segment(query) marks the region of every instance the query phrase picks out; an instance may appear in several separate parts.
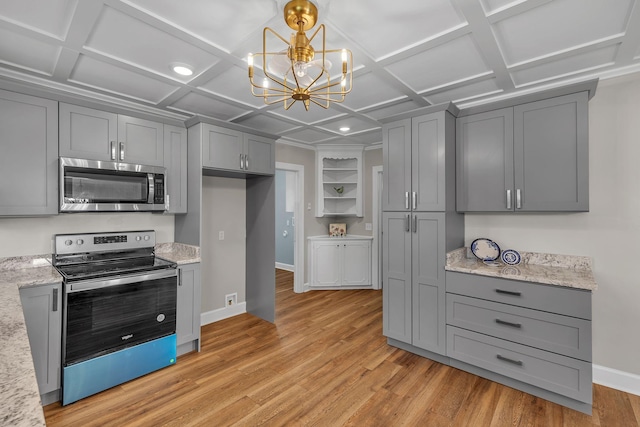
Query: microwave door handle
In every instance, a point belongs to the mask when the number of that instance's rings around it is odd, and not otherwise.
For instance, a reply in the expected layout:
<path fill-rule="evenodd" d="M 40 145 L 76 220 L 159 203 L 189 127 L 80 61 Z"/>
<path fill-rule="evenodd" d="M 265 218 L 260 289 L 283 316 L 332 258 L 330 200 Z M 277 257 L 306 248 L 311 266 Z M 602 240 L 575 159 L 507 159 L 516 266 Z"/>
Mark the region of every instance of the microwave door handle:
<path fill-rule="evenodd" d="M 147 174 L 148 184 L 148 198 L 147 203 L 152 204 L 154 203 L 155 195 L 155 189 L 154 174 L 150 173 Z"/>

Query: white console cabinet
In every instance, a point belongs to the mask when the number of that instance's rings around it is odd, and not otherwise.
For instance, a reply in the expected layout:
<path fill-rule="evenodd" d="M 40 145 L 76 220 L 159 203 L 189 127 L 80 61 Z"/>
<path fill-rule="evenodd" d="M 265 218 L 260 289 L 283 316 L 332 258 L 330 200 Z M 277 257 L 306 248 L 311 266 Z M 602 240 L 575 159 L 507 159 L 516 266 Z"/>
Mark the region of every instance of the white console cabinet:
<path fill-rule="evenodd" d="M 371 272 L 372 264 L 371 255 L 372 237 L 362 236 L 330 237 L 324 236 L 308 237 L 309 251 L 310 280 L 309 285 L 311 289 L 328 289 L 361 288 L 368 289 L 372 288 Z"/>

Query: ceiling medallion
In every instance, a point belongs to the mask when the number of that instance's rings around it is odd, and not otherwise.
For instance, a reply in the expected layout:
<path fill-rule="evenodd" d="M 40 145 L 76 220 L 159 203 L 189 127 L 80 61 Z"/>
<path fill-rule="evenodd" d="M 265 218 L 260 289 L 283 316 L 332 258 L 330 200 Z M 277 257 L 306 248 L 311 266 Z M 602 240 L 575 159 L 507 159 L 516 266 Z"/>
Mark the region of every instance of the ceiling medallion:
<path fill-rule="evenodd" d="M 284 18 L 288 26 L 297 32 L 292 34 L 289 41 L 267 26 L 263 31 L 263 47 L 261 53 L 248 54 L 248 72 L 252 94 L 257 97 L 262 97 L 267 105 L 282 103 L 287 111 L 296 101 L 301 101 L 308 112 L 311 102 L 325 109 L 333 102 L 344 102 L 345 96 L 352 90 L 353 58 L 351 51 L 347 49 L 327 49 L 325 41 L 325 27 L 322 23 L 309 39 L 305 33 L 316 25 L 318 15 L 317 8 L 312 2 L 304 0 L 291 0 L 284 6 Z M 341 62 L 341 73 L 331 77 L 330 71 L 333 63 Z M 321 32 L 321 50 L 316 51 L 311 43 Z M 267 49 L 267 43 L 278 42 L 279 49 Z M 254 61 L 257 57 L 259 60 L 254 69 Z M 279 43 L 284 43 L 285 48 Z"/>

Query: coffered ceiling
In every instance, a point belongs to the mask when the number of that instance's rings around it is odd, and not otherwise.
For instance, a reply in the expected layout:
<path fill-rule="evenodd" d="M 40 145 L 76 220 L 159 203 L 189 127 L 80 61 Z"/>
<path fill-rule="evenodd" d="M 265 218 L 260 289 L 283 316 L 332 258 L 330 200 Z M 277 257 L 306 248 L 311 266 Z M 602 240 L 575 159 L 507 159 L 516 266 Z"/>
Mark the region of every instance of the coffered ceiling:
<path fill-rule="evenodd" d="M 382 140 L 379 119 L 421 107 L 451 101 L 462 107 L 597 77 L 603 78 L 640 71 L 640 0 L 406 0 L 400 3 L 387 0 L 316 0 L 320 23 L 326 24 L 328 48 L 350 48 L 355 56 L 353 90 L 342 104 L 333 104 L 327 111 L 313 104 L 307 112 L 299 102 L 286 112 L 281 105 L 268 106 L 251 95 L 246 68 L 247 53 L 261 51 L 263 27 L 269 26 L 284 36 L 291 32 L 282 19 L 285 0 L 1 0 L 0 5 L 0 79 L 28 83 L 149 112 L 156 112 L 183 120 L 196 114 L 238 124 L 281 136 L 285 140 L 307 144 L 344 143 L 376 144 Z M 170 67 L 175 63 L 188 64 L 195 72 L 190 78 L 176 75 Z M 345 133 L 338 130 L 345 125 L 351 129 Z"/>

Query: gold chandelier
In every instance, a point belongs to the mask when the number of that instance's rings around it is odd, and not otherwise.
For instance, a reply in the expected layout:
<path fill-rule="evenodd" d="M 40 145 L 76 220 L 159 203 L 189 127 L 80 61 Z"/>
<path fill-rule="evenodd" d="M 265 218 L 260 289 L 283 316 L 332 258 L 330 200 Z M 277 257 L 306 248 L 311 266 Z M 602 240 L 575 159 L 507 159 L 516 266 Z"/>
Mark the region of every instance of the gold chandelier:
<path fill-rule="evenodd" d="M 347 49 L 326 49 L 324 23 L 319 26 L 309 39 L 304 33 L 315 26 L 318 14 L 316 6 L 308 0 L 291 0 L 284 6 L 284 18 L 288 26 L 297 32 L 292 34 L 289 41 L 267 26 L 263 31 L 263 45 L 262 52 L 248 55 L 248 72 L 252 94 L 257 97 L 262 97 L 267 105 L 282 102 L 286 111 L 297 101 L 302 101 L 307 112 L 311 102 L 327 110 L 331 102 L 343 102 L 352 87 L 353 59 L 351 51 Z M 286 49 L 267 51 L 267 38 L 286 44 Z M 254 67 L 254 59 L 261 56 L 261 65 L 262 81 L 257 84 Z M 321 31 L 322 50 L 316 52 L 311 44 Z M 341 63 L 341 74 L 331 76 L 332 61 Z M 320 59 L 314 59 L 317 55 Z"/>

